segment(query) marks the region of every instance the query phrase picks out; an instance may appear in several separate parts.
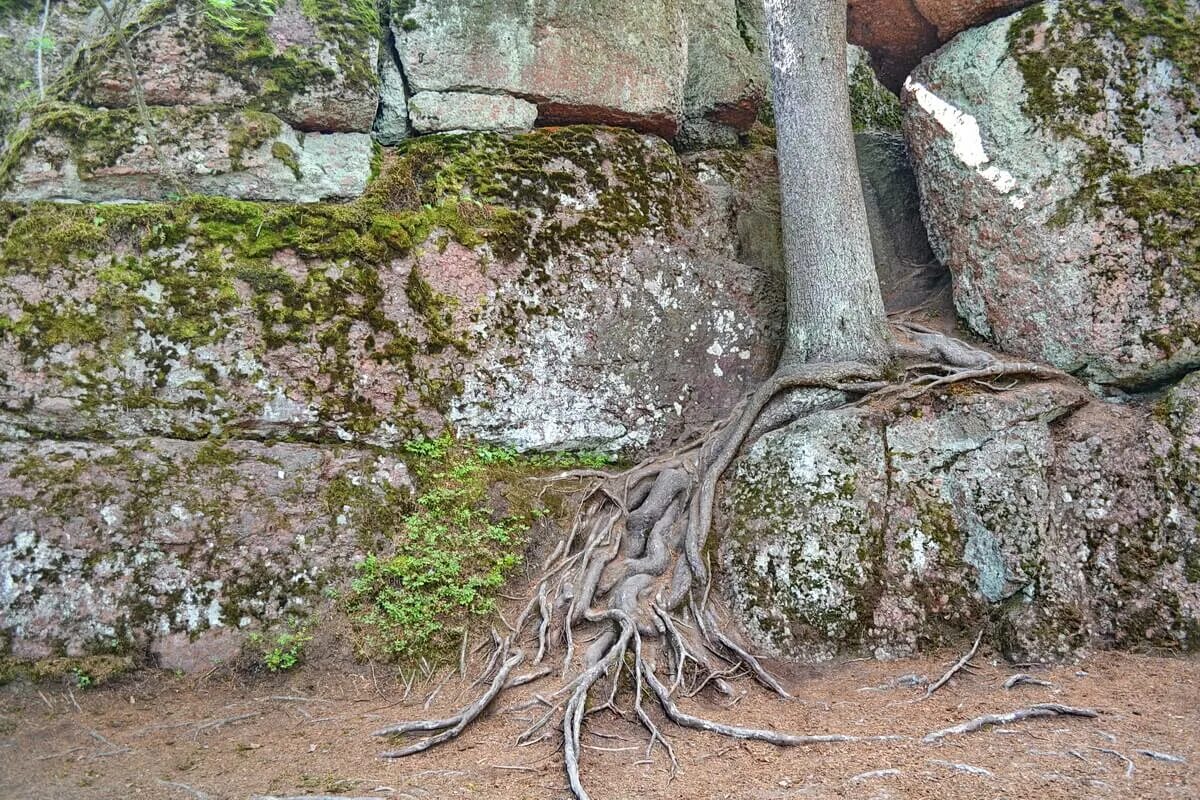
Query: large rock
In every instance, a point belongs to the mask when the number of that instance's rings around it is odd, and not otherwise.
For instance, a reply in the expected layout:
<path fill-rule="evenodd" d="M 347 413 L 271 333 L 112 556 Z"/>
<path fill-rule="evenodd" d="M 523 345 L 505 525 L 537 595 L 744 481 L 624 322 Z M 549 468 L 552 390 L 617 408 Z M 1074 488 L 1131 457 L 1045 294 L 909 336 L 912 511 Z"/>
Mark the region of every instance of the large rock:
<path fill-rule="evenodd" d="M 268 3 L 230 3 L 228 10 L 206 0 L 168 0 L 164 2 L 141 2 L 125 22 L 145 102 L 153 106 L 221 105 L 253 108 L 275 114 L 297 130 L 316 132 L 368 132 L 375 118 L 379 80 L 376 69 L 380 22 L 374 2 L 309 3 L 290 0 Z M 95 107 L 128 107 L 134 105 L 133 84 L 127 62 L 110 38 L 103 38 L 85 54 L 78 68 L 80 77 L 71 99 Z"/>
<path fill-rule="evenodd" d="M 933 52 L 960 32 L 1027 5 L 1031 0 L 848 0 L 848 33 L 850 41 L 868 49 L 874 58 L 876 67 L 885 84 L 894 91 L 899 90 L 905 78 L 924 56 Z"/>
<path fill-rule="evenodd" d="M 20 660 L 152 649 L 171 667 L 211 667 L 197 658 L 203 654 L 233 656 L 247 629 L 311 614 L 325 585 L 345 577 L 354 563 L 383 546 L 385 533 L 371 525 L 373 504 L 394 503 L 411 489 L 404 464 L 368 451 L 288 444 L 142 439 L 111 442 L 0 442 L 0 633 Z"/>
<path fill-rule="evenodd" d="M 412 92 L 443 92 L 466 91 L 503 92 L 537 104 L 542 124 L 589 123 L 624 125 L 670 138 L 679 130 L 687 68 L 687 27 L 682 0 L 575 0 L 538 7 L 522 2 L 492 2 L 488 0 L 414 0 L 399 5 L 405 13 L 393 15 L 392 30 L 403 73 Z"/>
<path fill-rule="evenodd" d="M 156 107 L 150 110 L 154 140 L 134 109 L 95 110 L 80 106 L 56 104 L 42 107 L 11 147 L 6 164 L 0 164 L 0 197 L 12 201 L 58 200 L 99 201 L 155 200 L 172 195 L 191 193 L 228 196 L 246 199 L 302 202 L 355 197 L 363 193 L 371 170 L 372 146 L 368 133 L 303 134 L 272 115 L 254 111 L 232 111 L 217 107 Z"/>
<path fill-rule="evenodd" d="M 463 92 L 426 92 L 415 93 L 409 102 L 409 122 L 416 133 L 429 133 L 459 131 L 493 131 L 503 133 L 526 132 L 532 129 L 538 115 L 537 106 L 509 96 Z"/>
<path fill-rule="evenodd" d="M 598 123 L 625 126 L 671 139 L 677 136 L 679 147 L 690 149 L 732 144 L 755 123 L 769 87 L 755 21 L 747 21 L 741 0 L 702 0 L 569 2 L 538 6 L 522 3 L 416 0 L 394 6 L 390 26 L 398 67 L 412 92 L 467 92 L 508 95 L 537 105 L 540 124 Z M 383 98 L 385 109 L 399 102 L 395 95 Z"/>
<path fill-rule="evenodd" d="M 1061 658 L 1090 646 L 1200 648 L 1200 500 L 1195 489 L 1200 446 L 1200 376 L 1193 376 L 1153 406 L 1114 406 L 1094 401 L 1080 388 L 1050 384 L 1026 385 L 1007 393 L 967 392 L 923 400 L 891 412 L 863 408 L 820 409 L 781 431 L 764 436 L 737 465 L 725 501 L 727 528 L 719 549 L 727 596 L 754 643 L 780 655 L 815 660 L 864 649 L 879 656 L 898 656 L 964 639 L 986 625 L 993 643 L 1011 658 Z"/>
<path fill-rule="evenodd" d="M 691 149 L 718 144 L 736 144 L 740 133 L 749 129 L 755 122 L 770 90 L 769 71 L 765 66 L 761 41 L 757 35 L 754 21 L 745 17 L 736 0 L 687 0 L 685 7 L 688 27 L 688 68 L 684 91 L 683 120 L 677 143 L 679 147 Z"/>
<path fill-rule="evenodd" d="M 923 210 L 936 254 L 954 271 L 956 305 L 969 326 L 1007 351 L 1047 361 L 1099 383 L 1133 387 L 1151 384 L 1200 366 L 1200 280 L 1195 267 L 1200 250 L 1197 175 L 1200 164 L 1200 90 L 1195 81 L 1196 41 L 1200 40 L 1200 4 L 1186 1 L 1175 18 L 1131 2 L 1128 13 L 1111 14 L 1108 5 L 1075 1 L 1035 6 L 1016 16 L 963 34 L 913 73 L 905 91 L 906 132 L 921 188 Z"/>
<path fill-rule="evenodd" d="M 0 57 L 0 99 L 13 101 L 0 115 L 4 149 L 0 159 L 0 197 L 11 200 L 60 199 L 90 201 L 161 199 L 191 192 L 249 199 L 306 202 L 359 195 L 370 173 L 371 145 L 368 136 L 376 117 L 380 79 L 376 69 L 380 22 L 374 2 L 319 4 L 289 0 L 279 3 L 219 5 L 202 0 L 142 1 L 112 7 L 128 44 L 137 81 L 112 23 L 95 3 L 69 0 L 51 5 L 42 36 L 40 6 L 19 2 L 0 8 L 0 36 L 22 45 Z M 43 49 L 44 101 L 37 104 L 36 49 Z M 137 111 L 135 85 L 141 89 L 150 122 Z M 406 130 L 406 120 L 388 120 L 386 133 Z"/>
<path fill-rule="evenodd" d="M 235 430 L 243 437 L 393 445 L 420 431 L 436 433 L 451 421 L 461 434 L 529 449 L 583 448 L 638 451 L 715 419 L 769 372 L 778 348 L 783 309 L 778 281 L 769 268 L 737 263 L 735 223 L 662 140 L 619 129 L 566 128 L 508 137 L 491 134 L 420 137 L 390 157 L 363 199 L 347 205 L 272 205 L 199 198 L 171 205 L 5 207 L 0 252 L 0 421 L 9 437 L 207 436 Z"/>

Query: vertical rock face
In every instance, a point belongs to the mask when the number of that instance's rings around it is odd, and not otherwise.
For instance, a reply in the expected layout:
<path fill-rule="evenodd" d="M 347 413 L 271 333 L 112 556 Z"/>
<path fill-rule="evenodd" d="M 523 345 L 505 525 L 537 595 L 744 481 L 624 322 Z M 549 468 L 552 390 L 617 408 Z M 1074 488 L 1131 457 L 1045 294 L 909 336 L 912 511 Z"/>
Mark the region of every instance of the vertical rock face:
<path fill-rule="evenodd" d="M 139 115 L 132 109 L 94 110 L 81 106 L 61 104 L 43 108 L 29 121 L 28 140 L 16 147 L 18 154 L 5 177 L 9 182 L 2 196 L 10 201 L 69 200 L 95 202 L 161 199 L 166 195 L 188 192 L 245 199 L 305 202 L 358 196 L 364 191 L 371 166 L 371 143 L 368 133 L 305 134 L 294 130 L 271 114 L 214 107 L 153 107 L 149 113 L 156 130 L 157 151 L 147 136 Z"/>
<path fill-rule="evenodd" d="M 721 144 L 737 144 L 739 133 L 748 130 L 757 119 L 760 108 L 769 97 L 769 71 L 766 67 L 758 22 L 746 16 L 736 0 L 688 0 L 685 4 L 688 28 L 688 67 L 684 93 L 683 122 L 676 144 L 685 149 Z"/>
<path fill-rule="evenodd" d="M 195 198 L 173 205 L 5 207 L 0 221 L 0 370 L 5 378 L 0 420 L 14 436 L 212 436 L 229 429 L 253 436 L 393 445 L 420 431 L 436 434 L 450 421 L 462 434 L 527 449 L 583 448 L 634 451 L 722 413 L 773 366 L 783 308 L 772 268 L 737 263 L 735 217 L 692 175 L 665 141 L 619 129 L 567 128 L 508 137 L 490 134 L 420 137 L 389 157 L 367 195 L 352 204 L 274 205 Z"/>
<path fill-rule="evenodd" d="M 411 489 L 404 464 L 368 451 L 285 444 L 190 442 L 168 439 L 139 439 L 106 443 L 0 442 L 0 628 L 18 659 L 135 651 L 151 644 L 156 651 L 174 651 L 163 666 L 189 666 L 188 639 L 207 632 L 208 643 L 196 642 L 197 651 L 210 646 L 214 632 L 229 656 L 243 640 L 245 623 L 271 624 L 288 614 L 307 615 L 324 585 L 342 576 L 382 540 L 369 524 L 371 504 L 395 502 Z"/>
<path fill-rule="evenodd" d="M 1200 507 L 1194 483 L 1200 448 L 1196 397 L 1200 382 L 1194 375 L 1151 406 L 1116 407 L 1094 401 L 1078 388 L 1035 384 L 997 395 L 971 393 L 920 402 L 894 413 L 850 409 L 817 411 L 783 430 L 763 437 L 738 464 L 725 501 L 728 526 L 719 554 L 732 607 L 755 642 L 780 654 L 814 660 L 862 648 L 881 656 L 902 655 L 955 640 L 988 625 L 1004 654 L 1021 659 L 1059 658 L 1090 646 L 1200 648 Z"/>
<path fill-rule="evenodd" d="M 465 438 L 542 451 L 578 448 L 641 453 L 713 423 L 768 374 L 777 355 L 784 311 L 779 283 L 768 263 L 739 263 L 739 210 L 662 140 L 623 129 L 571 127 L 511 136 L 480 134 L 424 136 L 384 155 L 377 180 L 355 202 L 300 205 L 192 197 L 173 203 L 0 205 L 0 642 L 24 658 L 150 648 L 164 663 L 185 667 L 236 649 L 241 632 L 305 610 L 364 553 L 378 550 L 370 509 L 396 508 L 406 483 L 403 465 L 385 455 L 418 434 L 454 428 Z M 722 151 L 757 186 L 774 167 L 764 152 Z"/>
<path fill-rule="evenodd" d="M 569 2 L 540 6 L 519 2 L 413 0 L 393 8 L 391 26 L 399 65 L 412 92 L 466 92 L 509 95 L 537 105 L 539 124 L 599 123 L 624 126 L 676 140 L 686 150 L 733 142 L 754 123 L 768 90 L 756 23 L 745 18 L 743 4 L 732 0 L 670 0 L 666 2 Z"/>
<path fill-rule="evenodd" d="M 171 0 L 165 3 L 142 2 L 135 15 L 138 23 L 127 34 L 146 103 L 153 106 L 206 105 L 250 106 L 276 115 L 296 130 L 322 132 L 360 132 L 370 130 L 378 97 L 376 63 L 380 22 L 373 3 L 361 0 L 327 3 L 296 0 L 275 0 L 264 4 L 235 3 L 225 10 L 205 0 Z M 92 107 L 125 107 L 133 105 L 133 83 L 126 60 L 108 45 L 85 55 L 80 67 L 80 81 L 72 98 Z"/>
<path fill-rule="evenodd" d="M 1200 168 L 1200 87 L 1197 82 L 1200 5 L 1189 0 L 1168 14 L 1155 3 L 1129 3 L 1118 13 L 1112 4 L 1067 0 L 1035 6 L 1018 15 L 963 34 L 918 69 L 905 86 L 906 132 L 921 187 L 923 210 L 936 254 L 955 273 L 955 301 L 968 326 L 1009 352 L 1044 360 L 1100 383 L 1134 387 L 1179 375 L 1200 365 L 1200 229 L 1198 175 Z"/>

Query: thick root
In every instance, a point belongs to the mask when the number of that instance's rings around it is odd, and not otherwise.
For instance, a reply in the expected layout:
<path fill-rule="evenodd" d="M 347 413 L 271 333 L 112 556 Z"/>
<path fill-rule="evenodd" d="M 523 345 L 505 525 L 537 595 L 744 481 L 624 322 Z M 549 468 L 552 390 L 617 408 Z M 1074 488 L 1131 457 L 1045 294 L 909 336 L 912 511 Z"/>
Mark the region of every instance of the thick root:
<path fill-rule="evenodd" d="M 693 696 L 709 688 L 731 695 L 729 680 L 746 674 L 785 700 L 791 695 L 763 664 L 724 629 L 709 604 L 710 570 L 702 555 L 711 530 L 718 483 L 747 442 L 812 410 L 844 404 L 855 394 L 883 400 L 911 396 L 964 380 L 983 381 L 1009 375 L 1061 377 L 1059 371 L 1033 364 L 986 361 L 972 348 L 960 352 L 930 332 L 914 331 L 944 350 L 951 349 L 965 366 L 930 365 L 898 386 L 883 382 L 880 368 L 852 363 L 805 365 L 779 372 L 742 403 L 729 418 L 675 451 L 615 474 L 586 470 L 563 473 L 552 480 L 576 487 L 572 526 L 545 563 L 529 600 L 506 639 L 498 640 L 477 685 L 491 679 L 485 692 L 459 713 L 443 719 L 401 723 L 376 731 L 379 736 L 434 734 L 383 756 L 397 759 L 454 739 L 505 690 L 548 674 L 550 666 L 518 679 L 511 674 L 526 659 L 517 644 L 528 643 L 534 668 L 561 652 L 561 686 L 551 694 L 534 696 L 544 711 L 518 738 L 518 746 L 534 743 L 561 731 L 564 766 L 572 793 L 581 800 L 589 797 L 581 777 L 581 736 L 590 714 L 616 709 L 623 687 L 633 695 L 633 718 L 648 734 L 647 757 L 660 745 L 676 769 L 674 750 L 643 702 L 647 692 L 656 699 L 665 718 L 676 725 L 735 738 L 789 746 L 858 742 L 861 737 L 832 734 L 799 735 L 727 725 L 685 713 L 676 703 L 677 696 Z M 576 645 L 582 630 L 591 642 L 581 654 Z M 1058 713 L 1048 707 L 1035 707 L 1032 717 Z M 798 389 L 824 389 L 828 392 L 795 394 Z"/>

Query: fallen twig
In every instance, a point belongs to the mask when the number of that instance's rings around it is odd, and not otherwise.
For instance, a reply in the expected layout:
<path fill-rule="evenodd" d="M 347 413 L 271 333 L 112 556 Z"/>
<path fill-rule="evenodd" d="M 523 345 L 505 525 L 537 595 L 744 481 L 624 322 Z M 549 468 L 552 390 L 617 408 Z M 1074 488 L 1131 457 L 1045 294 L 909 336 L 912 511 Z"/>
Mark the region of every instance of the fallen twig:
<path fill-rule="evenodd" d="M 1124 762 L 1126 766 L 1125 770 L 1125 774 L 1127 778 L 1132 776 L 1135 770 L 1134 762 L 1126 756 L 1118 751 L 1108 748 L 1093 747 L 1092 749 L 1098 752 L 1114 756 Z"/>
<path fill-rule="evenodd" d="M 894 769 L 884 769 L 865 772 L 853 776 L 848 780 L 851 782 L 861 782 L 869 780 L 885 778 L 896 777 L 901 775 L 901 770 L 892 768 Z"/>
<path fill-rule="evenodd" d="M 254 711 L 248 713 L 196 723 L 193 733 L 193 739 L 197 738 L 201 732 L 217 729 L 225 725 L 241 721 L 259 716 L 265 712 L 262 711 Z"/>
<path fill-rule="evenodd" d="M 940 678 L 935 682 L 927 687 L 925 694 L 922 699 L 928 699 L 935 692 L 951 680 L 953 676 L 966 667 L 977 652 L 981 643 L 984 631 L 980 631 L 970 650 L 965 654 Z"/>
<path fill-rule="evenodd" d="M 1030 719 L 1059 716 L 1073 716 L 1089 718 L 1100 716 L 1096 710 L 1072 707 L 1058 704 L 1040 704 L 1004 714 L 994 714 L 984 715 L 952 727 L 932 732 L 921 739 L 924 744 L 933 743 L 949 736 L 974 732 L 988 726 L 1009 724 Z"/>
<path fill-rule="evenodd" d="M 972 775 L 987 777 L 993 777 L 993 773 L 989 770 L 969 764 L 952 762 L 941 760 L 931 760 L 930 763 L 939 766 L 945 767 L 954 771 Z"/>
<path fill-rule="evenodd" d="M 250 800 L 388 800 L 388 798 L 381 796 L 352 797 L 341 795 L 334 796 L 330 795 L 305 795 L 283 796 L 271 796 L 255 795 Z"/>
<path fill-rule="evenodd" d="M 161 779 L 156 782 L 160 785 L 180 790 L 187 793 L 197 800 L 209 800 L 209 796 L 205 793 L 186 784 L 175 782 L 166 781 Z"/>

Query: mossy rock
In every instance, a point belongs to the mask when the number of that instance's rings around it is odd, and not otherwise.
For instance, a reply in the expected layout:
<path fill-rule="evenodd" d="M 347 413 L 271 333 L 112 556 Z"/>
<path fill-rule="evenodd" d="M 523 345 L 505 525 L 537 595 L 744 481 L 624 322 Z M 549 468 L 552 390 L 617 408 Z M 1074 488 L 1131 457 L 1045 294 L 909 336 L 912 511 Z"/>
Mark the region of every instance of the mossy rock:
<path fill-rule="evenodd" d="M 105 437 L 130 433 L 194 437 L 236 428 L 256 437 L 394 442 L 420 431 L 438 431 L 471 373 L 499 380 L 521 362 L 511 351 L 517 339 L 539 321 L 611 313 L 612 296 L 599 290 L 608 281 L 626 281 L 608 267 L 643 251 L 662 261 L 692 233 L 689 224 L 703 206 L 702 194 L 665 142 L 619 129 L 566 128 L 507 138 L 493 134 L 424 137 L 382 157 L 377 177 L 359 200 L 346 204 L 272 204 L 199 197 L 158 204 L 3 206 L 0 281 L 8 312 L 0 324 L 0 360 L 22 402 L 3 412 L 8 424 L 44 434 Z M 281 149 L 274 116 L 244 111 L 233 141 L 243 163 L 267 157 L 291 180 L 291 153 Z M 731 301 L 708 303 L 741 277 L 720 271 L 663 289 L 720 316 Z M 98 173 L 111 154 L 64 135 Z M 90 132 L 93 118 L 62 107 L 70 131 Z M 706 362 L 705 328 L 683 332 Z M 665 297 L 638 276 L 635 291 Z M 667 407 L 680 400 L 675 390 L 659 390 Z M 668 337 L 661 346 L 680 349 L 681 341 Z M 570 330 L 587 337 L 587 325 L 574 324 Z M 676 386 L 696 378 L 680 372 Z M 733 353 L 723 361 L 744 368 Z"/>
<path fill-rule="evenodd" d="M 923 206 L 936 253 L 956 275 L 956 305 L 970 326 L 1008 351 L 1045 360 L 1099 383 L 1137 388 L 1179 376 L 1200 365 L 1200 271 L 1200 216 L 1200 86 L 1197 82 L 1200 7 L 1192 0 L 1144 0 L 1132 4 L 1065 0 L 1038 4 L 1014 16 L 962 35 L 915 71 L 906 92 L 908 139 L 922 188 Z"/>
<path fill-rule="evenodd" d="M 131 45 L 145 100 L 148 105 L 229 105 L 273 113 L 295 129 L 310 132 L 368 132 L 373 122 L 378 94 L 377 53 L 382 23 L 374 0 L 343 0 L 334 3 L 315 0 L 237 0 L 219 4 L 206 0 L 157 0 L 139 5 L 121 24 Z M 133 85 L 116 35 L 102 27 L 99 37 L 79 61 L 74 73 L 64 78 L 63 97 L 94 107 L 133 107 Z"/>
<path fill-rule="evenodd" d="M 216 195 L 240 199 L 309 202 L 327 199 L 352 198 L 362 194 L 370 175 L 373 150 L 367 133 L 302 134 L 270 113 L 213 106 L 155 107 L 148 112 L 148 124 L 134 108 L 96 109 L 69 103 L 49 102 L 39 105 L 14 136 L 9 148 L 0 159 L 0 198 L 22 202 L 41 200 L 82 200 L 94 202 L 156 200 L 192 194 Z"/>

